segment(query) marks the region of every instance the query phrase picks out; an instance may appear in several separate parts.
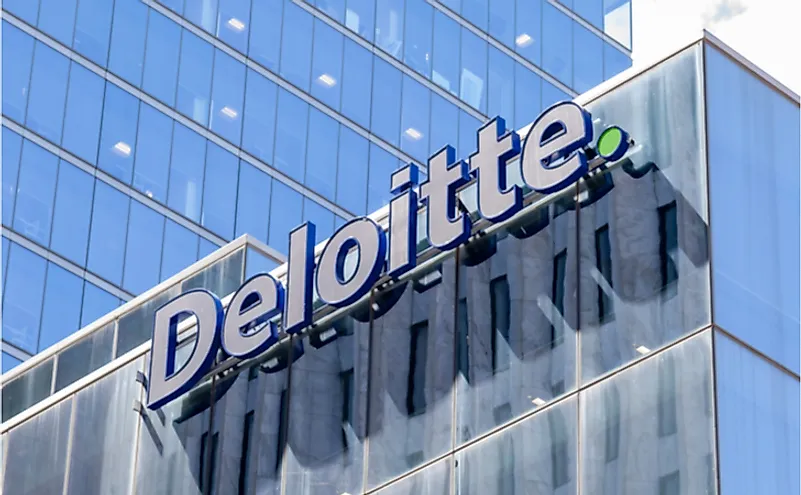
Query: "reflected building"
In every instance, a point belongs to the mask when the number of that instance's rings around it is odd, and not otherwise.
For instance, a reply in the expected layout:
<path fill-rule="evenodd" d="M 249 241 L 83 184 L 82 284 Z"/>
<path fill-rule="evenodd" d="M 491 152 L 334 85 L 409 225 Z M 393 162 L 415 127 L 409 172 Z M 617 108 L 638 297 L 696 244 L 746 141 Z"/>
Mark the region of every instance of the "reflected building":
<path fill-rule="evenodd" d="M 152 300 L 201 286 L 227 296 L 245 280 L 249 258 L 260 246 L 243 237 L 193 266 L 186 278 L 176 277 L 95 324 L 95 329 L 3 377 L 3 493 L 31 493 L 262 494 L 500 494 L 681 494 L 798 493 L 799 489 L 799 359 L 791 350 L 799 347 L 798 270 L 778 270 L 798 264 L 799 98 L 717 40 L 707 34 L 670 56 L 575 98 L 593 115 L 596 133 L 613 123 L 629 131 L 635 143 L 626 156 L 553 196 L 526 195 L 532 206 L 451 252 L 433 253 L 420 236 L 418 266 L 395 284 L 374 286 L 368 301 L 336 312 L 317 307 L 314 326 L 282 341 L 254 363 L 217 374 L 156 412 L 145 408 L 150 343 L 122 344 L 126 320 L 144 336 L 151 330 Z M 96 368 L 60 364 L 62 355 L 81 345 L 89 357 L 103 351 L 105 331 L 111 352 Z M 192 353 L 193 335 L 183 332 L 178 362 Z M 466 209 L 474 212 L 475 194 L 468 186 L 460 197 Z M 741 203 L 759 198 L 759 215 Z M 372 216 L 386 224 L 386 207 Z M 285 265 L 271 271 L 284 278 Z"/>

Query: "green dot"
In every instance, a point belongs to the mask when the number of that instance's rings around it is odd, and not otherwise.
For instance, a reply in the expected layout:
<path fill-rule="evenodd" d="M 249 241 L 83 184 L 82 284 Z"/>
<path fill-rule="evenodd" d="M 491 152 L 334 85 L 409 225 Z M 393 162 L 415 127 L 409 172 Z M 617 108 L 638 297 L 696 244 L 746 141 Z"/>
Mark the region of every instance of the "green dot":
<path fill-rule="evenodd" d="M 598 140 L 597 150 L 600 155 L 605 157 L 613 154 L 621 144 L 623 137 L 623 135 L 619 128 L 615 127 L 611 127 L 603 131 Z"/>

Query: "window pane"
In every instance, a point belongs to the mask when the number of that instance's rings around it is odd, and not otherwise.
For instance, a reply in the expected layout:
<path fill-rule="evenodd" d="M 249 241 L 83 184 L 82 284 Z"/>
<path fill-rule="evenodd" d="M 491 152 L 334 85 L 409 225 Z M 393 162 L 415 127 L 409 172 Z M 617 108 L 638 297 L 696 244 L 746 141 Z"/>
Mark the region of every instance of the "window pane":
<path fill-rule="evenodd" d="M 496 39 L 500 41 L 508 47 L 514 49 L 515 45 L 514 41 L 515 37 L 515 0 L 494 0 L 489 2 L 489 34 Z"/>
<path fill-rule="evenodd" d="M 338 170 L 336 196 L 336 203 L 356 215 L 364 215 L 366 211 L 368 156 L 368 141 L 350 129 L 342 126 L 340 131 L 339 142 Z"/>
<path fill-rule="evenodd" d="M 20 360 L 4 352 L 2 354 L 2 373 L 4 374 L 20 364 L 22 364 Z"/>
<path fill-rule="evenodd" d="M 311 138 L 308 143 L 305 183 L 309 188 L 331 200 L 335 199 L 335 194 L 337 171 L 337 152 L 340 124 L 315 108 L 311 108 L 310 113 L 309 134 Z"/>
<path fill-rule="evenodd" d="M 278 109 L 276 125 L 276 136 L 274 166 L 278 169 L 299 182 L 303 181 L 304 171 L 309 105 L 294 95 L 280 88 L 278 95 Z"/>
<path fill-rule="evenodd" d="M 489 0 L 462 0 L 461 12 L 463 17 L 483 31 L 487 30 Z"/>
<path fill-rule="evenodd" d="M 119 306 L 119 299 L 111 294 L 86 281 L 84 285 L 83 301 L 80 327 L 82 328 L 90 324 L 115 309 Z"/>
<path fill-rule="evenodd" d="M 540 103 L 541 89 L 541 80 L 538 75 L 519 64 L 515 64 L 515 115 L 514 128 L 519 129 L 527 124 L 532 123 L 539 114 L 542 107 Z"/>
<path fill-rule="evenodd" d="M 121 285 L 123 272 L 123 261 L 125 252 L 126 228 L 128 221 L 129 197 L 102 182 L 97 181 L 95 191 L 87 268 L 107 280 L 117 285 Z"/>
<path fill-rule="evenodd" d="M 433 7 L 424 0 L 407 0 L 406 11 L 404 62 L 413 69 L 428 78 L 431 74 L 432 37 Z"/>
<path fill-rule="evenodd" d="M 136 129 L 139 107 L 139 100 L 132 95 L 109 83 L 106 89 L 98 163 L 99 167 L 128 185 L 131 181 L 133 164 L 133 158 L 132 154 L 136 147 Z"/>
<path fill-rule="evenodd" d="M 459 140 L 456 154 L 458 159 L 468 160 L 469 155 L 476 151 L 477 143 L 477 130 L 483 123 L 460 109 L 459 114 Z"/>
<path fill-rule="evenodd" d="M 170 162 L 170 151 L 173 123 L 172 119 L 150 106 L 142 103 L 138 126 L 138 132 L 133 179 L 133 186 L 151 198 L 164 202 L 166 198 L 167 178 Z"/>
<path fill-rule="evenodd" d="M 198 259 L 201 259 L 216 251 L 220 247 L 204 238 L 200 236 L 199 240 L 198 251 Z"/>
<path fill-rule="evenodd" d="M 373 57 L 371 53 L 350 40 L 345 39 L 344 50 L 344 60 L 342 98 L 342 114 L 349 118 L 365 128 L 369 128 L 372 90 L 372 71 Z"/>
<path fill-rule="evenodd" d="M 59 254 L 81 266 L 85 266 L 89 234 L 89 229 L 95 180 L 92 176 L 72 165 L 62 160 L 59 165 L 58 180 L 58 189 L 56 193 L 52 235 L 50 247 Z"/>
<path fill-rule="evenodd" d="M 277 86 L 271 81 L 254 71 L 249 69 L 247 75 L 245 102 L 244 126 L 242 140 L 242 148 L 261 160 L 265 162 L 272 162 L 275 133 Z"/>
<path fill-rule="evenodd" d="M 573 9 L 576 13 L 599 29 L 603 29 L 603 0 L 573 0 Z"/>
<path fill-rule="evenodd" d="M 177 110 L 204 126 L 208 125 L 209 100 L 211 88 L 213 47 L 187 30 L 182 30 L 182 37 L 176 106 Z"/>
<path fill-rule="evenodd" d="M 514 108 L 515 110 L 514 91 L 514 71 L 516 63 L 508 56 L 493 47 L 489 47 L 488 99 L 487 113 L 490 117 L 499 116 L 503 117 L 507 123 L 507 127 L 511 127 L 515 121 Z M 525 88 L 526 91 L 531 91 L 531 88 Z"/>
<path fill-rule="evenodd" d="M 429 142 L 430 100 L 431 91 L 405 74 L 403 79 L 401 135 L 401 149 L 420 161 L 425 162 L 428 157 Z"/>
<path fill-rule="evenodd" d="M 247 162 L 240 161 L 240 170 L 237 199 L 235 238 L 247 233 L 267 244 L 271 188 L 272 179 L 268 175 Z"/>
<path fill-rule="evenodd" d="M 603 81 L 603 41 L 581 25 L 574 24 L 574 42 L 573 46 L 574 54 L 574 73 L 573 88 L 577 93 L 582 93 L 594 87 Z"/>
<path fill-rule="evenodd" d="M 41 307 L 43 298 L 46 267 L 46 260 L 19 245 L 12 243 L 10 251 L 4 291 L 2 331 L 2 339 L 32 354 L 36 353 L 40 320 Z"/>
<path fill-rule="evenodd" d="M 433 64 L 432 81 L 436 84 L 455 95 L 459 94 L 460 39 L 461 28 L 456 22 L 441 12 L 435 11 L 434 15 Z"/>
<path fill-rule="evenodd" d="M 159 0 L 159 3 L 165 6 L 171 10 L 182 16 L 184 9 L 184 0 Z"/>
<path fill-rule="evenodd" d="M 212 34 L 216 32 L 218 0 L 188 0 L 185 5 L 184 16 L 191 22 L 201 27 Z"/>
<path fill-rule="evenodd" d="M 177 24 L 155 11 L 151 9 L 148 23 L 146 49 L 142 89 L 169 106 L 174 107 L 179 57 L 181 29 Z"/>
<path fill-rule="evenodd" d="M 541 24 L 541 6 L 544 2 L 533 2 L 529 0 L 516 0 L 517 7 L 516 12 L 515 48 L 516 52 L 536 65 L 540 65 L 540 54 L 542 47 L 542 37 L 540 28 Z"/>
<path fill-rule="evenodd" d="M 24 123 L 30 84 L 29 85 L 35 40 L 17 28 L 3 21 L 2 26 L 2 70 L 3 74 L 2 105 L 2 114 L 20 123 Z M 3 7 L 8 8 L 8 2 L 4 2 Z M 26 0 L 25 4 L 36 4 Z"/>
<path fill-rule="evenodd" d="M 626 47 L 631 49 L 631 2 L 628 0 L 604 0 L 604 30 L 607 34 Z"/>
<path fill-rule="evenodd" d="M 316 228 L 316 244 L 327 239 L 333 235 L 334 218 L 334 214 L 322 206 L 310 199 L 304 198 L 303 222 L 309 221 L 315 224 Z"/>
<path fill-rule="evenodd" d="M 17 199 L 14 214 L 14 229 L 20 233 L 44 246 L 49 246 L 50 233 L 57 172 L 58 168 L 58 158 L 32 142 L 26 140 L 23 144 L 17 192 Z"/>
<path fill-rule="evenodd" d="M 123 284 L 123 288 L 134 294 L 140 294 L 159 283 L 160 264 L 164 224 L 164 216 L 136 201 L 132 201 L 128 229 L 126 256 Z"/>
<path fill-rule="evenodd" d="M 570 96 L 547 81 L 542 81 L 542 103 L 541 107 L 545 109 L 558 102 L 573 100 Z"/>
<path fill-rule="evenodd" d="M 608 79 L 629 68 L 632 64 L 631 59 L 626 55 L 608 43 L 604 43 L 604 78 Z"/>
<path fill-rule="evenodd" d="M 375 2 L 371 0 L 347 0 L 347 7 L 345 15 L 345 25 L 350 29 L 369 41 L 372 41 L 374 29 L 373 27 L 374 19 Z"/>
<path fill-rule="evenodd" d="M 312 15 L 291 2 L 285 3 L 283 33 L 281 45 L 281 56 L 280 75 L 301 89 L 308 90 L 311 66 L 312 44 L 312 37 L 308 34 L 312 33 Z"/>
<path fill-rule="evenodd" d="M 399 167 L 399 160 L 394 156 L 371 142 L 370 147 L 369 176 L 368 193 L 368 213 L 371 213 L 388 204 L 391 196 L 390 192 L 390 176 Z"/>
<path fill-rule="evenodd" d="M 281 40 L 282 10 L 284 2 L 280 0 L 253 1 L 252 10 L 252 25 L 250 31 L 250 37 L 249 56 L 253 59 L 274 72 L 278 71 Z"/>
<path fill-rule="evenodd" d="M 486 113 L 487 97 L 487 43 L 476 36 L 465 28 L 462 28 L 462 55 L 461 59 L 462 65 L 459 98 L 483 113 Z"/>
<path fill-rule="evenodd" d="M 404 25 L 404 0 L 385 0 L 377 3 L 376 12 L 375 43 L 395 58 L 402 59 L 402 54 L 403 35 Z"/>
<path fill-rule="evenodd" d="M 201 224 L 213 232 L 227 240 L 233 239 L 236 204 L 236 198 L 238 174 L 238 160 L 236 156 L 226 151 L 214 143 L 208 142 L 202 216 Z"/>
<path fill-rule="evenodd" d="M 113 24 L 114 27 L 111 34 L 110 50 L 108 66 L 109 70 L 136 86 L 140 87 L 142 80 L 142 73 L 145 55 L 145 42 L 147 27 L 147 19 L 149 8 L 140 0 L 115 0 Z"/>
<path fill-rule="evenodd" d="M 373 84 L 374 93 L 373 98 L 371 126 L 373 133 L 394 145 L 399 145 L 401 98 L 401 72 L 383 60 L 376 58 L 374 63 Z"/>
<path fill-rule="evenodd" d="M 68 47 L 72 46 L 73 32 L 75 23 L 76 7 L 77 0 L 41 0 L 40 14 L 38 20 L 38 28 Z"/>
<path fill-rule="evenodd" d="M 302 201 L 303 197 L 298 193 L 279 181 L 273 181 L 273 185 L 271 203 L 269 237 L 269 245 L 285 255 L 288 251 L 288 240 L 290 231 L 302 223 Z"/>
<path fill-rule="evenodd" d="M 107 61 L 113 3 L 106 0 L 81 0 L 78 5 L 75 29 L 75 37 L 73 46 L 75 50 L 101 66 L 105 68 Z"/>
<path fill-rule="evenodd" d="M 345 0 L 315 0 L 314 2 L 318 8 L 339 23 L 343 23 L 344 10 Z"/>
<path fill-rule="evenodd" d="M 343 46 L 343 35 L 316 18 L 314 26 L 314 43 L 312 73 L 312 83 L 311 94 L 334 109 L 339 109 L 342 77 L 341 75 Z"/>
<path fill-rule="evenodd" d="M 47 273 L 42 314 L 41 331 L 38 348 L 41 351 L 62 340 L 79 329 L 82 298 L 83 279 L 52 263 L 48 263 Z"/>
<path fill-rule="evenodd" d="M 240 52 L 247 53 L 247 47 L 250 24 L 250 20 L 251 0 L 226 0 L 221 3 L 217 31 L 217 36 Z"/>
<path fill-rule="evenodd" d="M 19 170 L 19 166 L 23 140 L 20 135 L 3 126 L 2 131 L 2 224 L 8 226 L 12 226 L 15 199 L 17 195 L 17 186 Z"/>
<path fill-rule="evenodd" d="M 447 145 L 455 147 L 458 145 L 458 139 L 459 109 L 455 105 L 436 94 L 432 92 L 431 111 L 430 142 L 429 157 Z"/>
<path fill-rule="evenodd" d="M 176 274 L 186 268 L 197 260 L 198 235 L 169 219 L 166 219 L 162 257 L 161 264 L 161 271 L 160 280 L 163 281 Z"/>
<path fill-rule="evenodd" d="M 174 129 L 172 153 L 169 182 L 168 205 L 180 213 L 196 222 L 200 220 L 201 200 L 204 170 L 205 154 L 205 139 L 181 124 L 175 123 Z"/>
<path fill-rule="evenodd" d="M 245 66 L 220 50 L 216 50 L 215 56 L 211 106 L 210 129 L 237 146 L 240 142 L 242 121 L 243 103 L 245 84 Z"/>
<path fill-rule="evenodd" d="M 563 13 L 551 5 L 546 3 L 543 6 L 543 69 L 567 85 L 572 84 L 572 56 L 573 48 L 572 29 L 573 21 Z"/>
<path fill-rule="evenodd" d="M 5 0 L 2 4 L 4 10 L 7 10 L 17 16 L 24 20 L 31 25 L 36 25 L 39 8 L 39 0 Z"/>
<path fill-rule="evenodd" d="M 61 54 L 41 43 L 37 42 L 34 55 L 27 115 L 26 122 L 27 127 L 54 143 L 60 143 L 64 113 L 69 65 L 69 60 Z"/>
<path fill-rule="evenodd" d="M 79 157 L 92 164 L 96 163 L 101 121 L 105 82 L 102 78 L 75 63 L 72 63 L 68 94 L 62 146 Z"/>
<path fill-rule="evenodd" d="M 10 245 L 10 241 L 6 237 L 2 237 L 2 248 L 0 254 L 2 257 L 2 273 L 0 273 L 0 286 L 5 280 L 5 276 L 9 254 Z"/>

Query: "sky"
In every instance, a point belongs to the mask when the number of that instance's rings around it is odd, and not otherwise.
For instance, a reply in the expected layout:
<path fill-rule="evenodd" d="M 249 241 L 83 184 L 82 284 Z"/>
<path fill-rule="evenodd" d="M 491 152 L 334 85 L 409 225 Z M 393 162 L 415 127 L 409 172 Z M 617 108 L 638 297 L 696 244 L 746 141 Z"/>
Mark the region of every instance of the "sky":
<path fill-rule="evenodd" d="M 704 28 L 796 93 L 801 95 L 801 0 L 632 0 L 633 30 L 633 61 L 635 65 L 669 53 L 680 46 L 683 41 L 688 41 Z"/>

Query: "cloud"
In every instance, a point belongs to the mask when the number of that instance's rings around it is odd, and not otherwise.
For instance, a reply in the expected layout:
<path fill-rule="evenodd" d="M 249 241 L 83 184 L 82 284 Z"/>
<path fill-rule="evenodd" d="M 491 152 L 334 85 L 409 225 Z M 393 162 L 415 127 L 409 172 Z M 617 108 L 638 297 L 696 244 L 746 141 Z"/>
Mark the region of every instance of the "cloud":
<path fill-rule="evenodd" d="M 710 6 L 701 17 L 706 27 L 710 27 L 721 22 L 731 19 L 746 12 L 748 8 L 742 1 L 736 0 L 723 0 L 718 3 Z"/>

